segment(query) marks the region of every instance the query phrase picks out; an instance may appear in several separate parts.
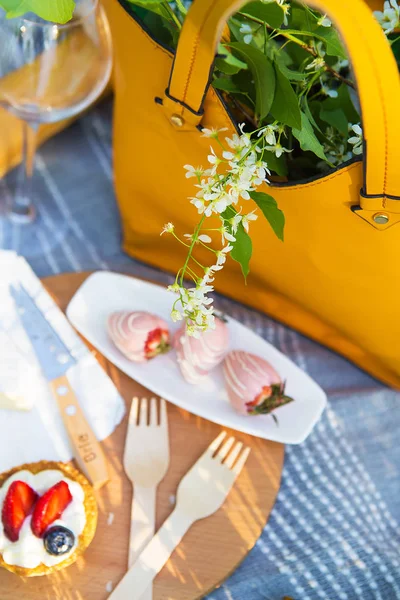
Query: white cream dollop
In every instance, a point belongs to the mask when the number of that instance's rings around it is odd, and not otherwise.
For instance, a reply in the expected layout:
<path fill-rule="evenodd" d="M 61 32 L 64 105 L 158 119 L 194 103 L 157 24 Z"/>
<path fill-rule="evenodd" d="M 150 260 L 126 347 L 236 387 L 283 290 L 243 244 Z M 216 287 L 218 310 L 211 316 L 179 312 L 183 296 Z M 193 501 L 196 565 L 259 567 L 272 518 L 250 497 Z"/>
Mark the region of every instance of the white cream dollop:
<path fill-rule="evenodd" d="M 0 489 L 0 512 L 2 509 L 7 492 L 12 482 L 17 480 L 26 482 L 40 497 L 50 488 L 62 480 L 68 484 L 72 497 L 72 501 L 63 512 L 62 517 L 54 522 L 52 526 L 60 525 L 69 529 L 75 535 L 75 544 L 69 553 L 58 556 L 50 555 L 45 549 L 43 540 L 33 534 L 31 528 L 31 515 L 26 518 L 20 532 L 18 542 L 11 542 L 4 533 L 3 528 L 0 522 L 0 552 L 5 563 L 29 569 L 35 568 L 42 564 L 48 567 L 54 566 L 68 558 L 75 550 L 79 541 L 79 536 L 84 530 L 86 523 L 86 514 L 84 504 L 84 492 L 80 484 L 68 478 L 60 470 L 45 470 L 35 475 L 26 470 L 17 472 L 7 479 Z"/>

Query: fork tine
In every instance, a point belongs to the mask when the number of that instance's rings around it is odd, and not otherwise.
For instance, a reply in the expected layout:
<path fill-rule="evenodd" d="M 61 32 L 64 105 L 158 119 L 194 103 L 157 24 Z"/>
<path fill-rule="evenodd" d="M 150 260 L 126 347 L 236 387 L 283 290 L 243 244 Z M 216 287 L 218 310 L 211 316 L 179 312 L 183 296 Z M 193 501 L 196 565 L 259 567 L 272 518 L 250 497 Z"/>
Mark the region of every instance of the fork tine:
<path fill-rule="evenodd" d="M 129 424 L 132 425 L 136 425 L 137 423 L 139 407 L 139 401 L 138 397 L 133 397 L 132 401 L 129 418 Z"/>
<path fill-rule="evenodd" d="M 251 449 L 248 447 L 246 447 L 241 454 L 232 470 L 236 477 L 239 475 L 250 453 Z"/>
<path fill-rule="evenodd" d="M 229 452 L 232 446 L 236 439 L 232 436 L 225 442 L 220 450 L 217 455 L 218 458 L 221 459 L 221 462 L 225 459 Z"/>
<path fill-rule="evenodd" d="M 223 431 L 222 431 L 214 441 L 210 444 L 205 453 L 212 456 L 216 451 L 219 447 L 222 441 L 225 437 L 227 432 Z"/>
<path fill-rule="evenodd" d="M 165 399 L 161 398 L 160 399 L 160 425 L 162 426 L 166 426 L 168 422 L 167 417 L 167 407 Z"/>
<path fill-rule="evenodd" d="M 232 468 L 243 446 L 243 442 L 237 442 L 232 451 L 225 462 L 225 465 L 230 469 Z"/>
<path fill-rule="evenodd" d="M 157 403 L 157 399 L 153 396 L 150 400 L 150 417 L 149 424 L 152 426 L 158 426 L 158 418 Z"/>
<path fill-rule="evenodd" d="M 140 404 L 140 408 L 139 423 L 140 426 L 147 425 L 147 398 L 143 397 L 141 400 Z"/>

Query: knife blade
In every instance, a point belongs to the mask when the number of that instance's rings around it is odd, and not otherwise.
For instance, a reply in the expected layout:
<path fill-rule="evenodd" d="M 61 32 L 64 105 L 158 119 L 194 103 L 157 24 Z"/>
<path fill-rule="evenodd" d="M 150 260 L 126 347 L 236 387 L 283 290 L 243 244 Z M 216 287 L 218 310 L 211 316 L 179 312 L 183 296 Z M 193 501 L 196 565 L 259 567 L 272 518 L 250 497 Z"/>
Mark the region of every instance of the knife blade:
<path fill-rule="evenodd" d="M 10 293 L 13 298 L 20 320 L 30 340 L 31 344 L 40 364 L 44 377 L 48 382 L 57 403 L 74 452 L 74 456 L 80 468 L 85 474 L 97 490 L 109 480 L 106 458 L 104 453 L 85 416 L 67 377 L 68 370 L 76 364 L 76 360 L 57 332 L 53 328 L 32 297 L 22 284 L 10 286 Z"/>

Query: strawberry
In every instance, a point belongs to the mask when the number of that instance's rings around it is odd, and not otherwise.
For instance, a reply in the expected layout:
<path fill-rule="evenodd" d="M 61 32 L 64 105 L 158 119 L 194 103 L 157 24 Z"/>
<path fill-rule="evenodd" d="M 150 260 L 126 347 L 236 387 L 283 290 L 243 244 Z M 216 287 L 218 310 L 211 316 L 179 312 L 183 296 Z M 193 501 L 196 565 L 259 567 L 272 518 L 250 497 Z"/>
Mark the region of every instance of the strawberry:
<path fill-rule="evenodd" d="M 141 311 L 119 311 L 113 313 L 109 316 L 107 325 L 109 335 L 113 343 L 124 356 L 130 360 L 136 362 L 144 362 L 155 357 L 159 354 L 167 352 L 170 348 L 169 341 L 169 332 L 167 323 L 162 319 L 156 315 Z"/>
<path fill-rule="evenodd" d="M 275 421 L 276 417 L 272 412 L 277 408 L 294 400 L 285 394 L 285 385 L 277 371 L 265 360 L 255 355 L 239 350 L 234 350 L 227 355 L 224 362 L 224 373 L 229 400 L 233 406 L 240 414 L 247 415 L 270 414 Z"/>
<path fill-rule="evenodd" d="M 32 532 L 39 538 L 43 537 L 46 530 L 54 521 L 61 517 L 62 513 L 72 500 L 72 496 L 67 483 L 63 481 L 60 481 L 44 493 L 37 501 L 32 517 L 31 524 Z"/>
<path fill-rule="evenodd" d="M 29 485 L 22 481 L 16 480 L 10 485 L 5 498 L 2 511 L 2 523 L 4 528 L 4 532 L 10 541 L 14 542 L 18 541 L 21 528 L 25 519 L 32 511 L 38 496 L 34 490 Z"/>
<path fill-rule="evenodd" d="M 221 318 L 215 318 L 215 328 L 202 332 L 198 338 L 188 335 L 185 323 L 175 334 L 173 341 L 177 354 L 177 361 L 183 376 L 189 383 L 194 384 L 198 383 L 213 369 L 222 361 L 229 346 L 229 331 L 226 322 Z"/>
<path fill-rule="evenodd" d="M 169 333 L 167 329 L 157 328 L 149 332 L 146 340 L 144 349 L 146 360 L 154 357 L 158 354 L 163 353 L 169 350 Z"/>

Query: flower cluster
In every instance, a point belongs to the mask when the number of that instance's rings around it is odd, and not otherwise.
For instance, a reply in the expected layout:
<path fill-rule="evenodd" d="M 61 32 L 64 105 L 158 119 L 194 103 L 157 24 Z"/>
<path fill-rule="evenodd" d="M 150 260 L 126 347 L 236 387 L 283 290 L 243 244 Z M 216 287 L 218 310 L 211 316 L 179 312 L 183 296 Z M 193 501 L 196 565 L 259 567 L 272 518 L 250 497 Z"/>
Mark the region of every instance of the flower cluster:
<path fill-rule="evenodd" d="M 290 153 L 291 150 L 282 145 L 282 138 L 286 136 L 285 127 L 281 124 L 276 122 L 268 125 L 262 128 L 258 131 L 257 136 L 263 140 L 263 150 L 274 153 L 277 158 L 279 158 L 285 153 Z"/>
<path fill-rule="evenodd" d="M 325 142 L 323 146 L 325 154 L 330 164 L 331 165 L 336 167 L 351 159 L 354 156 L 360 156 L 363 152 L 363 133 L 360 124 L 350 125 L 349 126 L 349 139 L 347 136 L 330 126 L 326 128 L 324 134 L 325 138 Z M 327 166 L 326 162 L 323 161 L 319 163 L 319 168 L 322 170 L 326 170 Z"/>
<path fill-rule="evenodd" d="M 222 269 L 230 252 L 233 250 L 239 225 L 248 233 L 250 223 L 258 218 L 254 210 L 244 213 L 239 203 L 250 199 L 250 193 L 267 180 L 269 173 L 267 163 L 264 159 L 265 151 L 272 151 L 278 154 L 289 151 L 281 145 L 280 141 L 284 128 L 275 123 L 249 134 L 243 131 L 244 124 L 239 126 L 239 132 L 221 141 L 222 128 L 218 130 L 203 128 L 202 136 L 215 141 L 219 149 L 218 153 L 212 145 L 208 157 L 209 166 L 205 169 L 200 166 L 185 165 L 186 177 L 196 179 L 197 194 L 189 199 L 201 216 L 198 224 L 193 233 L 183 235 L 182 240 L 176 233 L 172 223 L 167 223 L 160 234 L 169 233 L 188 249 L 187 260 L 178 273 L 174 284 L 169 286 L 169 290 L 177 294 L 178 298 L 174 303 L 171 315 L 174 321 L 185 319 L 187 323 L 187 330 L 190 335 L 196 336 L 214 325 L 212 298 L 208 297 L 213 290 L 214 274 Z M 214 257 L 212 265 L 202 265 L 194 255 L 197 245 L 207 248 Z M 216 228 L 205 228 L 206 217 L 219 216 L 220 226 Z M 221 238 L 221 248 L 216 251 L 210 234 Z M 187 287 L 183 284 L 186 277 L 193 281 L 193 287 Z M 229 214 L 225 211 L 231 206 Z"/>
<path fill-rule="evenodd" d="M 373 13 L 380 24 L 386 35 L 390 34 L 396 29 L 400 27 L 400 9 L 398 4 L 396 0 L 386 0 L 384 3 L 384 7 L 383 11 L 377 11 Z"/>
<path fill-rule="evenodd" d="M 363 152 L 363 133 L 360 124 L 356 124 L 349 127 L 350 131 L 353 135 L 348 139 L 348 143 L 352 145 L 353 147 L 352 151 L 354 155 L 361 155 Z"/>

